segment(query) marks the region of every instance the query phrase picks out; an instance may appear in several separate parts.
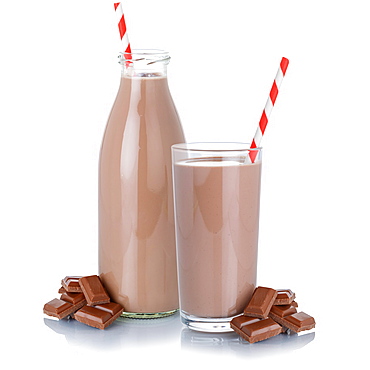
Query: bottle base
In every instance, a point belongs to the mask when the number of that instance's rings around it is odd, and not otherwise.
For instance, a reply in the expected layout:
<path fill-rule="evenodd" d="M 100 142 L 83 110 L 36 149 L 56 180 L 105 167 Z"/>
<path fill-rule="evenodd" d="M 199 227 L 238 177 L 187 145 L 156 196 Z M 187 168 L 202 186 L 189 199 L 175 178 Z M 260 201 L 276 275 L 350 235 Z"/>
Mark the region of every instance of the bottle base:
<path fill-rule="evenodd" d="M 121 317 L 127 318 L 138 319 L 154 319 L 166 317 L 174 314 L 179 310 L 177 309 L 173 310 L 167 311 L 164 312 L 152 313 L 145 313 L 127 312 L 123 312 L 121 315 Z"/>
<path fill-rule="evenodd" d="M 213 333 L 222 332 L 231 332 L 234 330 L 230 326 L 230 322 L 233 317 L 219 318 L 200 317 L 193 315 L 191 315 L 181 310 L 180 312 L 181 318 L 182 323 L 190 329 L 197 331 L 208 332 L 215 332 Z"/>

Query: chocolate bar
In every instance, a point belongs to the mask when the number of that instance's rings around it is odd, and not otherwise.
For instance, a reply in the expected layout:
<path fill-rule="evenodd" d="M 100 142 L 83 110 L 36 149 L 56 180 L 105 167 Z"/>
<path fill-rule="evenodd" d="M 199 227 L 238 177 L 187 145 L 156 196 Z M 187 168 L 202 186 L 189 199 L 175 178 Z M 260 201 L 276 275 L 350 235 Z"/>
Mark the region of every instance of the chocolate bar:
<path fill-rule="evenodd" d="M 290 305 L 293 301 L 295 298 L 295 293 L 294 293 L 289 289 L 277 289 L 278 294 L 275 300 L 274 305 Z"/>
<path fill-rule="evenodd" d="M 313 317 L 303 312 L 298 312 L 300 313 L 294 313 L 290 315 L 288 315 L 284 317 L 276 317 L 273 319 L 281 325 L 297 333 L 305 330 L 309 330 L 315 327 L 315 321 Z"/>
<path fill-rule="evenodd" d="M 124 309 L 121 305 L 110 301 L 110 298 L 105 289 L 100 279 L 97 275 L 87 276 L 88 277 L 72 276 L 66 276 L 62 281 L 62 287 L 58 289 L 61 294 L 60 299 L 54 299 L 44 305 L 44 314 L 62 319 L 69 316 L 83 323 L 100 329 L 104 329 L 120 316 Z"/>
<path fill-rule="evenodd" d="M 244 316 L 246 315 L 241 315 L 236 317 L 235 317 L 231 320 L 230 324 L 240 329 L 245 325 L 251 324 L 257 322 L 261 320 L 259 318 Z"/>
<path fill-rule="evenodd" d="M 260 341 L 271 337 L 283 332 L 290 330 L 298 333 L 298 332 L 311 329 L 315 327 L 315 319 L 303 312 L 296 313 L 298 305 L 295 299 L 295 294 L 289 289 L 280 289 L 276 290 L 264 287 L 257 287 L 254 292 L 250 301 L 244 310 L 244 315 L 238 316 L 233 318 L 230 323 L 231 328 L 239 334 L 244 339 L 252 343 Z M 285 302 L 289 302 L 286 304 L 281 304 Z M 268 318 L 264 317 L 268 314 Z"/>
<path fill-rule="evenodd" d="M 244 310 L 244 315 L 254 317 L 263 318 L 267 318 L 270 310 L 275 300 L 277 295 L 277 291 L 271 288 L 261 287 L 257 287 L 254 292 L 250 301 Z"/>
<path fill-rule="evenodd" d="M 105 289 L 100 279 L 97 275 L 90 275 L 92 276 L 87 276 L 79 279 L 79 284 L 86 298 L 88 306 L 93 306 L 99 304 L 104 304 L 110 302 L 110 298 Z"/>
<path fill-rule="evenodd" d="M 83 299 L 75 303 L 74 304 L 61 299 L 54 299 L 44 305 L 43 312 L 48 315 L 51 316 L 59 318 L 57 319 L 62 319 L 72 314 L 82 307 L 86 304 L 86 300 L 83 296 Z"/>
<path fill-rule="evenodd" d="M 66 276 L 61 282 L 63 288 L 68 292 L 82 292 L 81 288 L 79 284 L 79 278 L 80 280 L 81 276 Z"/>
<path fill-rule="evenodd" d="M 80 303 L 81 301 L 85 301 L 82 303 L 86 304 L 86 300 L 84 294 L 82 293 L 75 293 L 65 292 L 61 295 L 60 299 L 64 301 L 68 302 L 74 305 Z"/>
<path fill-rule="evenodd" d="M 262 319 L 256 319 L 242 315 L 232 319 L 230 323 L 231 328 L 236 332 L 244 339 L 250 343 L 254 343 L 260 341 L 270 338 L 279 334 L 282 332 L 282 327 L 270 318 Z"/>
<path fill-rule="evenodd" d="M 268 316 L 274 320 L 275 321 L 282 325 L 280 322 L 280 319 L 292 314 L 296 313 L 297 311 L 295 307 L 291 305 L 273 305 L 271 309 Z"/>
<path fill-rule="evenodd" d="M 79 310 L 74 314 L 74 319 L 80 322 L 99 329 L 104 329 L 120 316 L 123 311 L 123 307 L 116 303 L 110 302 L 110 303 L 99 305 L 93 306 L 85 306 Z"/>

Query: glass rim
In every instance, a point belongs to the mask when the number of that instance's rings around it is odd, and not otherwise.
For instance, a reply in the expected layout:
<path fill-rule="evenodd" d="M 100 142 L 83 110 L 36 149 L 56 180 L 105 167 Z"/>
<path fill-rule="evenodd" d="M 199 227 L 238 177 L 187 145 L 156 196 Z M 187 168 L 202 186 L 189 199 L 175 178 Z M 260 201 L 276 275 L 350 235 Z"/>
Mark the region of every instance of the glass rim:
<path fill-rule="evenodd" d="M 187 152 L 244 152 L 255 151 L 257 152 L 262 150 L 262 147 L 250 148 L 251 143 L 237 142 L 192 142 L 190 143 L 180 143 L 172 145 L 172 149 Z M 221 147 L 224 146 L 224 148 Z"/>
<path fill-rule="evenodd" d="M 120 54 L 130 55 L 134 54 L 151 55 L 168 55 L 169 53 L 169 52 L 163 49 L 148 49 L 142 48 L 140 49 L 132 49 L 131 52 L 120 52 Z"/>

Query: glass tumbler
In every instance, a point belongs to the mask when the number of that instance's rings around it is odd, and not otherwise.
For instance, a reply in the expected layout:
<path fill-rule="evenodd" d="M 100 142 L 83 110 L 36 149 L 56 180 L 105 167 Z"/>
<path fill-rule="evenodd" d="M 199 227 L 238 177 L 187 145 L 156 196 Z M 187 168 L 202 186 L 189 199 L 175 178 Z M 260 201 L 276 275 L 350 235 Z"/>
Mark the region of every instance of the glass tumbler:
<path fill-rule="evenodd" d="M 172 145 L 173 182 L 174 187 L 177 263 L 179 282 L 180 306 L 181 321 L 192 330 L 217 332 L 231 331 L 229 322 L 234 317 L 241 314 L 251 297 L 256 285 L 261 169 L 261 148 L 250 149 L 250 144 L 244 143 L 183 143 Z"/>

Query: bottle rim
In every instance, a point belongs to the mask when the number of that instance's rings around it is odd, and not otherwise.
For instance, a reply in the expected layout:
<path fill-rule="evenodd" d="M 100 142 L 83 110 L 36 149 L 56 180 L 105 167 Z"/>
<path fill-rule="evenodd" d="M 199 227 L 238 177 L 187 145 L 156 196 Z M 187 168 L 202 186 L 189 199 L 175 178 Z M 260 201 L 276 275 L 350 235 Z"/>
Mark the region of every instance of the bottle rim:
<path fill-rule="evenodd" d="M 126 63 L 124 64 L 135 62 L 139 62 L 144 63 L 144 61 L 148 65 L 160 62 L 164 62 L 168 64 L 171 58 L 170 57 L 169 52 L 161 49 L 134 49 L 130 52 L 120 52 L 118 57 L 120 64 Z"/>

